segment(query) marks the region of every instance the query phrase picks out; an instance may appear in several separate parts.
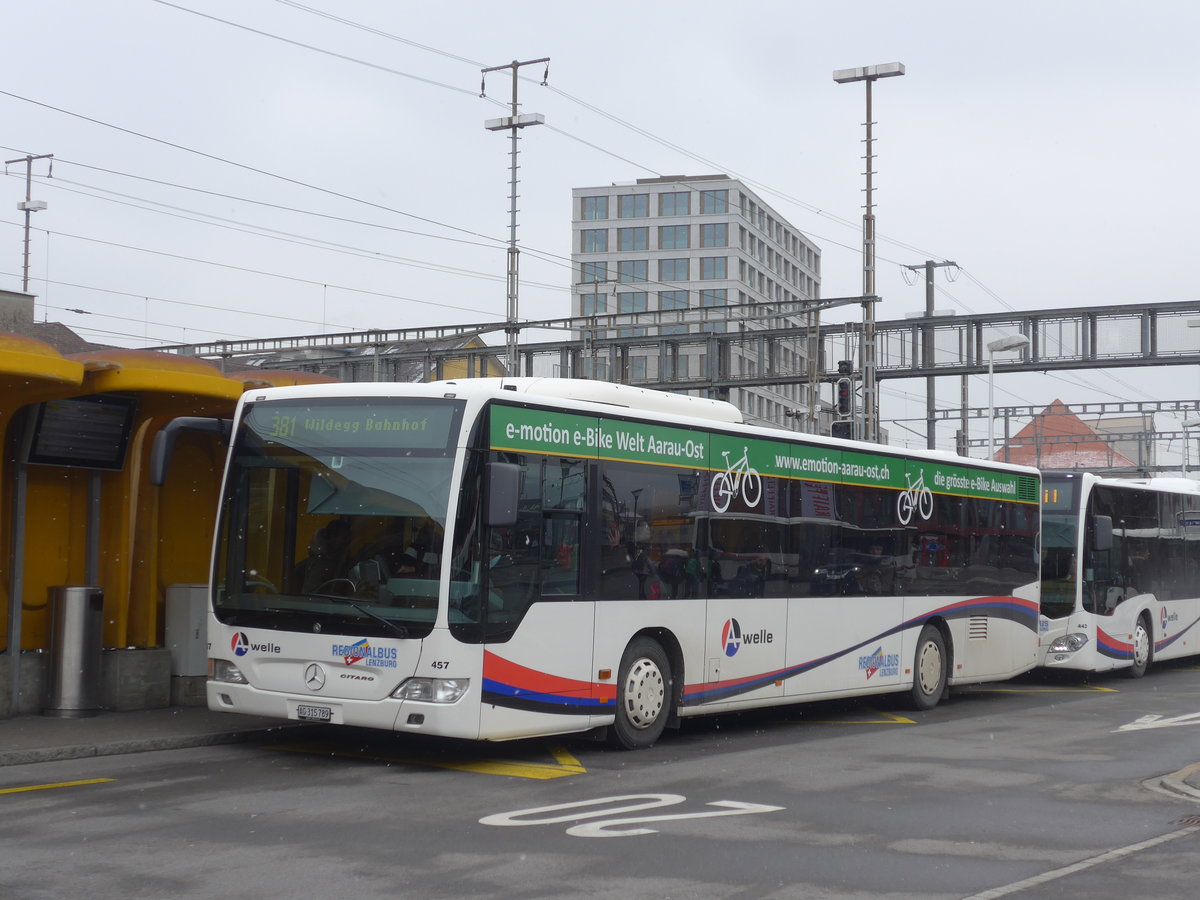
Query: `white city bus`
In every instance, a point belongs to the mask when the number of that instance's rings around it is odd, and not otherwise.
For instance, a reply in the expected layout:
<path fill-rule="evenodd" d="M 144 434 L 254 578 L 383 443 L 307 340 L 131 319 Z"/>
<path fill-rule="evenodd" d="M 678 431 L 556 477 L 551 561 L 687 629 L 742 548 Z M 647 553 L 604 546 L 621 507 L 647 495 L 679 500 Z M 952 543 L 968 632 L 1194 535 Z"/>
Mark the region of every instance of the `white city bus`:
<path fill-rule="evenodd" d="M 1131 677 L 1141 677 L 1153 661 L 1200 654 L 1200 485 L 1185 479 L 1120 480 L 1082 472 L 1046 473 L 1043 477 L 1042 589 L 1040 622 L 1040 664 L 1045 667 L 1098 671 L 1122 669 Z"/>
<path fill-rule="evenodd" d="M 1032 469 L 746 426 L 731 404 L 596 382 L 547 379 L 478 379 L 422 385 L 352 384 L 285 387 L 246 392 L 234 421 L 211 577 L 209 706 L 217 710 L 492 741 L 605 728 L 618 747 L 645 747 L 683 717 L 826 698 L 907 691 L 917 708 L 931 708 L 953 684 L 1006 679 L 1037 664 L 1039 474 Z M 863 574 L 829 591 L 830 562 L 851 556 Z"/>

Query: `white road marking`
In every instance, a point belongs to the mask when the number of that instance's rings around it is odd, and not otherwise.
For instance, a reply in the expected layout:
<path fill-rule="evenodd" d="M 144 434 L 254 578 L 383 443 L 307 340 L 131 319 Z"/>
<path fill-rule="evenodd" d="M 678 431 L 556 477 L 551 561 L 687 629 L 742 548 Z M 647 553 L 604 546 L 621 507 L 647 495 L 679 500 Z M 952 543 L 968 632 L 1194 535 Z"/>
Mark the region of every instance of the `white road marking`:
<path fill-rule="evenodd" d="M 481 818 L 480 824 L 498 826 L 521 826 L 558 824 L 589 819 L 603 820 L 574 825 L 566 830 L 567 835 L 579 837 L 622 837 L 656 833 L 656 829 L 644 827 L 620 828 L 615 827 L 646 823 L 708 818 L 780 811 L 782 807 L 736 801 L 713 801 L 705 805 L 721 809 L 661 815 L 606 818 L 624 813 L 676 805 L 685 802 L 687 798 L 677 794 L 641 794 L 617 796 L 572 802 L 495 814 Z"/>
<path fill-rule="evenodd" d="M 782 810 L 783 807 L 733 801 L 713 801 L 705 805 L 715 807 L 725 807 L 721 810 L 654 816 L 646 816 L 607 820 L 587 823 L 571 827 L 565 832 L 569 835 L 579 837 L 612 837 L 631 836 L 656 833 L 656 829 L 642 827 L 613 830 L 613 826 L 666 821 L 709 818 L 770 812 Z"/>
<path fill-rule="evenodd" d="M 576 801 L 491 815 L 479 819 L 480 824 L 498 826 L 519 826 L 552 824 L 611 815 L 619 813 L 675 805 L 686 800 L 685 796 L 674 794 L 643 794 L 639 795 L 624 795 L 580 801 Z M 547 817 L 539 817 L 543 813 L 557 812 L 561 810 L 573 810 L 601 805 L 607 805 L 604 809 L 591 812 L 573 812 L 566 815 Z M 637 801 L 629 804 L 623 801 Z M 614 806 L 607 804 L 624 804 Z"/>
<path fill-rule="evenodd" d="M 1188 725 L 1200 725 L 1200 713 L 1194 713 L 1168 718 L 1154 714 L 1143 716 L 1133 722 L 1115 729 L 1113 733 Z"/>
<path fill-rule="evenodd" d="M 1082 861 L 1004 886 L 972 895 L 962 900 L 991 900 L 1044 884 L 1051 881 L 1121 858 L 1200 831 L 1200 826 L 1191 826 L 1155 838 L 1109 851 Z"/>

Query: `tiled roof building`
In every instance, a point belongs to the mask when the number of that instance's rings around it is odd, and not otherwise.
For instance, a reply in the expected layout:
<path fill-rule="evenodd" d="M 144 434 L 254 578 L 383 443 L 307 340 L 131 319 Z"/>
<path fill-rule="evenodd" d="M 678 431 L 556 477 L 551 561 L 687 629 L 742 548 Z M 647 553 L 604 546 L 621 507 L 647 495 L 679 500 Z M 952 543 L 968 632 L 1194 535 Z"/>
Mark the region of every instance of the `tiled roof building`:
<path fill-rule="evenodd" d="M 1033 466 L 1042 469 L 1082 469 L 1087 470 L 1121 468 L 1138 469 L 1138 463 L 1125 456 L 1084 422 L 1057 398 L 996 452 L 994 459 Z"/>

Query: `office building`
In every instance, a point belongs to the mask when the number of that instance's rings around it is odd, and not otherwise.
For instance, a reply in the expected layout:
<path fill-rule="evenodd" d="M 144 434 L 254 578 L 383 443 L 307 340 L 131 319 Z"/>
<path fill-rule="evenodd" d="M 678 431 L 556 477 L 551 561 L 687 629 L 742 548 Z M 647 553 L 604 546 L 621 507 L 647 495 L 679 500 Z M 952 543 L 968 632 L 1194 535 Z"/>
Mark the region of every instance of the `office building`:
<path fill-rule="evenodd" d="M 661 337 L 690 331 L 737 332 L 748 337 L 731 345 L 727 371 L 734 377 L 806 372 L 809 317 L 797 304 L 820 297 L 820 251 L 816 246 L 739 180 L 722 175 L 651 178 L 573 190 L 573 316 L 711 307 L 729 308 L 726 320 L 623 329 L 615 336 L 630 339 L 627 372 L 617 374 L 632 382 L 704 377 L 711 362 L 699 347 L 671 359 L 674 372 L 663 372 L 663 356 L 653 346 Z M 740 407 L 749 422 L 809 430 L 795 414 L 806 416 L 811 406 L 807 387 L 798 383 L 734 388 L 728 399 Z M 589 377 L 609 378 L 608 360 L 598 355 L 583 361 Z M 770 343 L 753 339 L 753 332 L 768 329 L 794 329 L 794 337 Z"/>

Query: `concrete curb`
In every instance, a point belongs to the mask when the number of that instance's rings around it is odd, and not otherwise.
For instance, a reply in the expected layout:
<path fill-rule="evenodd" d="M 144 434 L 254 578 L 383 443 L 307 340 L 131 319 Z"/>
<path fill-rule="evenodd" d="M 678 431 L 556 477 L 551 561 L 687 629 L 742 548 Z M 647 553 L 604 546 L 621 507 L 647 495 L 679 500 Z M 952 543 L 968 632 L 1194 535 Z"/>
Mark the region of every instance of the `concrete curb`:
<path fill-rule="evenodd" d="M 275 732 L 290 730 L 287 725 L 225 732 L 214 732 L 127 739 L 87 745 L 62 746 L 0 751 L 0 767 L 166 750 L 183 749 L 245 742 Z"/>
<path fill-rule="evenodd" d="M 1177 798 L 1185 798 L 1200 802 L 1200 787 L 1193 786 L 1187 779 L 1192 778 L 1200 779 L 1200 763 L 1195 763 L 1175 772 L 1143 782 L 1146 787 Z"/>

